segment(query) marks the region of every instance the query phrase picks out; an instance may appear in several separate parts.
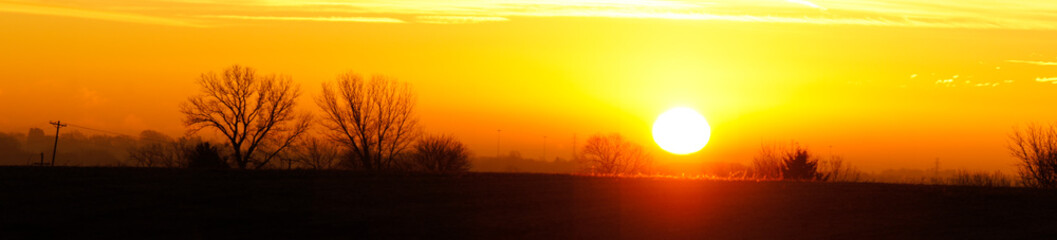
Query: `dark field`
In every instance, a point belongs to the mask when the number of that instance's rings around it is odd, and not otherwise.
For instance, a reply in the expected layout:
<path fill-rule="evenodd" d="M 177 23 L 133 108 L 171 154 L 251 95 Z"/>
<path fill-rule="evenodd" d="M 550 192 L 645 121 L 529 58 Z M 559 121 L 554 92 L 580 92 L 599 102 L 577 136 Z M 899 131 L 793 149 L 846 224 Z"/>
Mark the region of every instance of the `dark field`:
<path fill-rule="evenodd" d="M 475 173 L 459 175 L 391 174 L 370 174 L 343 172 L 275 171 L 194 171 L 173 169 L 0 167 L 0 238 L 136 238 L 430 238 L 642 238 L 801 239 L 874 239 L 939 238 L 962 239 L 1057 238 L 1057 193 L 1027 189 L 849 183 L 760 182 L 603 178 L 557 175 Z"/>

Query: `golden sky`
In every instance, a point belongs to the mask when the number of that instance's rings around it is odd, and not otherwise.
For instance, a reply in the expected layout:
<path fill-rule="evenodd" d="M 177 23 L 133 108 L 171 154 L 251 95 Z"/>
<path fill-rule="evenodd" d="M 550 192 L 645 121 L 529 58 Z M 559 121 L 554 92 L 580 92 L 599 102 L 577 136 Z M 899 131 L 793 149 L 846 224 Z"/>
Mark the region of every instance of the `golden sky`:
<path fill-rule="evenodd" d="M 148 128 L 179 136 L 184 130 L 177 106 L 196 91 L 197 75 L 241 63 L 263 72 L 289 75 L 303 86 L 302 109 L 314 110 L 320 83 L 347 71 L 388 75 L 411 82 L 419 96 L 418 112 L 428 132 L 457 134 L 479 156 L 495 155 L 496 129 L 502 129 L 502 152 L 517 150 L 527 157 L 539 158 L 545 145 L 548 158 L 570 156 L 574 133 L 581 141 L 595 132 L 618 132 L 647 147 L 663 162 L 749 161 L 761 143 L 796 140 L 823 154 L 831 152 L 868 171 L 896 168 L 931 168 L 938 157 L 944 168 L 1013 171 L 1015 162 L 1005 150 L 1006 136 L 1016 124 L 1057 121 L 1054 103 L 1057 92 L 1057 1 L 909 0 L 852 1 L 758 0 L 676 1 L 566 1 L 332 1 L 87 0 L 83 1 L 0 1 L 0 131 L 24 132 L 31 127 L 48 128 L 47 122 L 57 120 L 134 135 Z M 652 120 L 667 109 L 679 106 L 693 107 L 709 120 L 714 133 L 704 151 L 686 156 L 674 156 L 661 151 L 649 137 Z"/>

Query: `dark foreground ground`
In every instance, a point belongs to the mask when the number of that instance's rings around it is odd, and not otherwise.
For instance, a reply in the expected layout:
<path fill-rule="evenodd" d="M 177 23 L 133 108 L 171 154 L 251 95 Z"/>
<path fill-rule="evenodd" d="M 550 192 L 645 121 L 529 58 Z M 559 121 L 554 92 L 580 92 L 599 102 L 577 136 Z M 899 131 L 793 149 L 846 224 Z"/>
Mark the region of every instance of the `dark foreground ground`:
<path fill-rule="evenodd" d="M 1019 239 L 1057 239 L 1057 193 L 1024 189 L 879 184 L 710 181 L 695 180 L 599 178 L 559 175 L 473 173 L 460 175 L 363 174 L 346 172 L 220 171 L 196 171 L 169 169 L 0 167 L 0 239 L 39 238 L 263 238 L 272 239 L 339 238 L 637 238 L 659 239 L 680 238 L 759 239 Z"/>

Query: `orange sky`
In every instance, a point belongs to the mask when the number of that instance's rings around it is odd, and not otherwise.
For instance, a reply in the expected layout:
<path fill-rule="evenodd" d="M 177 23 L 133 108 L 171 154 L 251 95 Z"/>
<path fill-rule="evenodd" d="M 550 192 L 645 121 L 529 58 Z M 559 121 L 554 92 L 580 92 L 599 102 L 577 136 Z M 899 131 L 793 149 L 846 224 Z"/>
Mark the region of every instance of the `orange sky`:
<path fill-rule="evenodd" d="M 312 100 L 320 92 L 319 84 L 349 70 L 365 74 L 385 74 L 411 82 L 419 96 L 418 112 L 428 132 L 457 134 L 479 156 L 495 155 L 496 129 L 502 129 L 502 152 L 520 151 L 524 157 L 541 158 L 545 135 L 548 156 L 569 158 L 574 134 L 582 140 L 595 132 L 618 132 L 649 148 L 661 162 L 749 161 L 762 142 L 797 140 L 820 153 L 838 153 L 852 164 L 869 171 L 897 168 L 931 168 L 938 157 L 944 168 L 1013 171 L 1015 162 L 1005 150 L 1006 136 L 1016 124 L 1057 121 L 1053 105 L 1057 79 L 1057 3 L 1039 0 L 1010 3 L 991 1 L 804 1 L 800 0 L 712 1 L 520 1 L 294 1 L 124 0 L 113 1 L 0 1 L 0 131 L 24 132 L 31 127 L 48 128 L 47 122 L 56 120 L 133 135 L 150 128 L 178 136 L 184 132 L 177 106 L 195 91 L 197 75 L 240 63 L 264 72 L 290 75 L 304 87 L 301 109 L 317 110 Z M 706 116 L 713 128 L 712 140 L 700 153 L 677 157 L 659 150 L 648 134 L 654 117 L 675 106 L 690 106 Z"/>

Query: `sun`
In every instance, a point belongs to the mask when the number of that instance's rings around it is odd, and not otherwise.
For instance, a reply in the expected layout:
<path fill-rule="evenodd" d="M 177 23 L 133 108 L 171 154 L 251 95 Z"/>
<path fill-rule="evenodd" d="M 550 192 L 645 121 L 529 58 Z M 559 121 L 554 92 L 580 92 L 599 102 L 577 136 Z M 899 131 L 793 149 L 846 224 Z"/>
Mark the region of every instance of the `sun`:
<path fill-rule="evenodd" d="M 653 137 L 656 143 L 663 149 L 669 152 L 682 155 L 696 152 L 703 148 L 709 140 L 711 132 L 710 126 L 703 116 L 692 109 L 684 107 L 677 107 L 669 110 L 658 116 L 653 126 Z"/>

